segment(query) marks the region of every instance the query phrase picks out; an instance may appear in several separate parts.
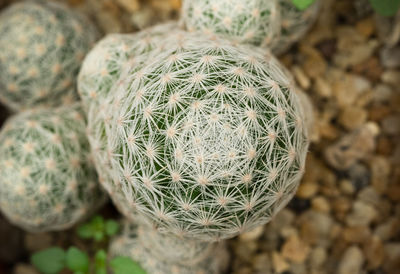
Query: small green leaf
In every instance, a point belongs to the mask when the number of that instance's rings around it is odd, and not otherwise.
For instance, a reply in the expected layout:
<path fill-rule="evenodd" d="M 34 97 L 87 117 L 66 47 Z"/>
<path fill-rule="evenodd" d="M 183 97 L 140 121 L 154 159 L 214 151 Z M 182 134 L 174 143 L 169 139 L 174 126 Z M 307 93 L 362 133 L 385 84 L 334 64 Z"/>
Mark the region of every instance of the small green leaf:
<path fill-rule="evenodd" d="M 369 0 L 372 6 L 377 13 L 383 16 L 387 16 L 388 17 L 393 16 L 396 14 L 400 7 L 400 0 Z"/>
<path fill-rule="evenodd" d="M 106 274 L 106 260 L 107 256 L 105 251 L 104 250 L 100 250 L 96 252 L 95 257 L 95 273 L 98 274 Z"/>
<path fill-rule="evenodd" d="M 31 262 L 41 273 L 46 274 L 55 274 L 60 272 L 65 266 L 65 251 L 58 247 L 53 247 L 34 253 L 31 257 Z"/>
<path fill-rule="evenodd" d="M 79 226 L 77 230 L 77 235 L 83 239 L 88 239 L 93 237 L 94 232 L 92 226 L 89 224 L 84 224 L 80 226 Z"/>
<path fill-rule="evenodd" d="M 67 252 L 66 255 L 66 264 L 69 269 L 75 272 L 87 273 L 89 266 L 89 259 L 88 255 L 84 252 L 75 247 L 70 247 Z"/>
<path fill-rule="evenodd" d="M 125 257 L 119 256 L 110 261 L 110 266 L 114 273 L 115 274 L 123 274 L 127 273 L 136 274 L 146 274 L 146 271 L 141 268 L 138 264 L 128 257 Z"/>
<path fill-rule="evenodd" d="M 308 8 L 310 6 L 316 1 L 314 0 L 292 0 L 292 3 L 300 10 L 304 10 Z"/>
<path fill-rule="evenodd" d="M 107 235 L 107 236 L 111 236 L 115 235 L 118 231 L 119 229 L 119 225 L 116 221 L 112 220 L 107 220 L 105 226 L 105 231 Z"/>
<path fill-rule="evenodd" d="M 98 242 L 103 240 L 104 239 L 104 235 L 103 231 L 95 231 L 93 236 L 94 240 Z"/>

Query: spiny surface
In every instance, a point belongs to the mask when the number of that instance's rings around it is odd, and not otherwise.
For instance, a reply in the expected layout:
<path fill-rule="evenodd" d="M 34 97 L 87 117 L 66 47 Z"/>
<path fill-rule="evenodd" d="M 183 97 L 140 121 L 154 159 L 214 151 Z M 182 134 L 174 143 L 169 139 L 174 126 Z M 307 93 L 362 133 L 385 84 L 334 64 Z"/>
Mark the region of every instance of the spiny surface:
<path fill-rule="evenodd" d="M 129 61 L 131 65 L 139 65 L 146 55 L 155 49 L 161 49 L 163 45 L 161 40 L 174 29 L 178 27 L 176 21 L 163 24 L 132 34 L 110 34 L 97 43 L 85 58 L 80 71 L 78 79 L 78 90 L 85 109 L 87 112 L 91 104 L 96 103 L 108 94 L 112 86 L 118 79 L 125 65 Z"/>
<path fill-rule="evenodd" d="M 89 146 L 85 134 L 85 121 L 80 105 L 76 105 L 54 109 L 23 112 L 13 117 L 8 121 L 0 134 L 0 209 L 10 221 L 29 231 L 43 231 L 61 229 L 69 227 L 92 212 L 102 204 L 106 195 L 101 191 L 97 182 L 97 176 L 89 156 Z"/>
<path fill-rule="evenodd" d="M 109 250 L 112 257 L 119 256 L 128 256 L 141 265 L 148 273 L 159 274 L 169 273 L 174 274 L 205 274 L 203 273 L 214 274 L 221 273 L 226 268 L 228 255 L 224 243 L 196 243 L 192 240 L 182 239 L 172 235 L 163 235 L 148 227 L 140 227 L 124 220 L 122 233 L 111 241 Z"/>
<path fill-rule="evenodd" d="M 297 9 L 293 4 L 291 0 L 250 0 L 245 3 L 241 0 L 221 0 L 217 1 L 207 0 L 184 0 L 182 14 L 182 19 L 188 30 L 191 31 L 198 30 L 203 32 L 216 34 L 231 40 L 236 43 L 243 43 L 250 44 L 261 47 L 268 47 L 272 49 L 273 53 L 280 54 L 287 50 L 292 44 L 298 41 L 315 21 L 320 4 L 316 3 L 304 11 Z"/>
<path fill-rule="evenodd" d="M 86 53 L 95 41 L 97 36 L 97 32 L 93 25 L 84 18 L 65 7 L 58 4 L 45 1 L 27 1 L 14 4 L 0 14 L 0 100 L 9 107 L 16 111 L 40 105 L 46 105 L 57 106 L 75 101 L 78 97 L 75 90 L 75 79 L 82 61 Z"/>
<path fill-rule="evenodd" d="M 120 82 L 104 104 L 106 115 L 103 121 L 97 121 L 100 135 L 96 139 L 103 143 L 102 163 L 109 163 L 111 180 L 104 183 L 112 196 L 124 197 L 124 202 L 119 201 L 125 215 L 137 211 L 160 230 L 204 240 L 214 240 L 231 237 L 246 230 L 269 221 L 276 212 L 288 202 L 296 189 L 304 169 L 304 161 L 308 144 L 298 100 L 292 89 L 291 84 L 278 63 L 271 55 L 264 55 L 255 48 L 233 46 L 226 41 L 217 39 L 211 40 L 195 33 L 188 34 L 166 41 L 166 50 L 153 58 L 152 62 L 138 71 L 135 67 L 121 76 Z"/>

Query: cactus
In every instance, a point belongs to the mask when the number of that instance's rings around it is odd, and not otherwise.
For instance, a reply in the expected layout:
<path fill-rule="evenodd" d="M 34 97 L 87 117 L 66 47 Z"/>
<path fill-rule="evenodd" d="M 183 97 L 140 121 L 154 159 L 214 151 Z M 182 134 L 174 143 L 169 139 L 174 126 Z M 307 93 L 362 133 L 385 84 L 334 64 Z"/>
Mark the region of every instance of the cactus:
<path fill-rule="evenodd" d="M 236 47 L 223 40 L 216 39 L 212 41 L 194 34 L 183 35 L 180 41 L 172 41 L 161 54 L 139 71 L 135 67 L 121 76 L 122 83 L 116 86 L 105 111 L 107 115 L 103 121 L 105 130 L 96 134 L 106 135 L 107 158 L 111 165 L 110 170 L 116 189 L 121 189 L 124 194 L 126 208 L 136 209 L 146 220 L 163 231 L 207 241 L 228 238 L 269 221 L 280 208 L 285 205 L 294 193 L 301 177 L 308 144 L 304 128 L 299 100 L 281 67 L 272 55 L 263 55 L 258 48 Z"/>
<path fill-rule="evenodd" d="M 310 7 L 304 11 L 300 11 L 292 4 L 291 0 L 252 0 L 245 3 L 240 0 L 223 0 L 219 1 L 203 0 L 184 0 L 182 14 L 182 19 L 186 27 L 189 31 L 198 30 L 208 33 L 212 33 L 220 35 L 237 43 L 251 44 L 260 47 L 270 47 L 275 54 L 280 54 L 287 50 L 293 43 L 298 41 L 306 32 L 315 20 L 319 7 L 319 3 L 315 3 Z"/>
<path fill-rule="evenodd" d="M 54 109 L 38 109 L 19 113 L 7 121 L 5 126 L 0 133 L 0 209 L 11 222 L 29 231 L 43 231 L 64 229 L 71 226 L 101 206 L 106 196 L 97 183 L 97 176 L 90 158 L 89 145 L 85 135 L 85 120 L 79 103 Z"/>
<path fill-rule="evenodd" d="M 78 99 L 75 88 L 75 78 L 78 73 L 80 65 L 85 55 L 97 38 L 98 34 L 93 25 L 84 18 L 62 5 L 45 1 L 28 1 L 15 4 L 0 13 L 0 100 L 14 111 L 18 111 L 38 106 L 57 106 L 72 102 Z"/>
<path fill-rule="evenodd" d="M 91 50 L 85 58 L 80 71 L 78 79 L 78 91 L 83 102 L 84 108 L 88 111 L 90 106 L 93 102 L 97 102 L 106 96 L 114 83 L 117 81 L 123 69 L 124 65 L 130 61 L 131 65 L 138 64 L 146 58 L 147 54 L 154 50 L 155 48 L 162 49 L 162 39 L 177 26 L 177 22 L 171 22 L 153 27 L 134 34 L 110 34 L 98 42 L 95 47 Z"/>
<path fill-rule="evenodd" d="M 199 244 L 195 241 L 180 238 L 173 235 L 166 237 L 160 234 L 153 228 L 134 224 L 125 220 L 122 227 L 122 234 L 112 239 L 109 249 L 111 257 L 122 256 L 127 256 L 140 263 L 142 267 L 146 269 L 148 273 L 157 274 L 171 273 L 172 274 L 215 273 L 222 273 L 225 269 L 229 258 L 224 242 L 209 244 L 205 242 Z M 165 252 L 166 246 L 170 252 Z"/>

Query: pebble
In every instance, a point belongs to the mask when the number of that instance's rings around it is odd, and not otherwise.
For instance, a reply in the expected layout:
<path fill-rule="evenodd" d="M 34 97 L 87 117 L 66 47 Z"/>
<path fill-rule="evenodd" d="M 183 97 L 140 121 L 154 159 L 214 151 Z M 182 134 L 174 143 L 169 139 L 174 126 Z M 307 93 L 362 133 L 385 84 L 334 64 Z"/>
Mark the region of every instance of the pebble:
<path fill-rule="evenodd" d="M 308 199 L 314 196 L 318 191 L 318 184 L 310 182 L 301 183 L 296 194 L 297 197 L 304 199 Z"/>
<path fill-rule="evenodd" d="M 371 172 L 371 184 L 377 193 L 382 194 L 386 191 L 388 183 L 388 179 L 391 171 L 391 166 L 389 160 L 385 157 L 379 156 L 375 156 L 370 159 L 369 164 Z"/>
<path fill-rule="evenodd" d="M 288 270 L 290 267 L 289 263 L 285 260 L 285 258 L 277 252 L 273 252 L 272 255 L 272 260 L 273 268 L 276 273 L 282 273 Z"/>
<path fill-rule="evenodd" d="M 374 236 L 364 243 L 363 251 L 367 261 L 367 269 L 371 270 L 372 269 L 376 269 L 381 266 L 383 262 L 385 257 L 385 253 L 383 244 L 380 238 L 375 236 Z"/>
<path fill-rule="evenodd" d="M 318 77 L 315 81 L 314 85 L 314 89 L 320 97 L 325 98 L 330 98 L 332 95 L 332 88 L 329 84 L 324 78 L 320 77 Z"/>
<path fill-rule="evenodd" d="M 297 66 L 293 66 L 292 68 L 292 72 L 296 80 L 299 84 L 301 88 L 305 90 L 309 89 L 311 85 L 311 81 L 310 80 L 305 73 L 301 67 Z"/>
<path fill-rule="evenodd" d="M 270 257 L 268 253 L 260 253 L 256 255 L 255 255 L 253 259 L 253 263 L 252 264 L 254 268 L 257 272 L 260 271 L 260 273 L 267 273 L 271 272 L 272 267 Z"/>
<path fill-rule="evenodd" d="M 339 274 L 353 274 L 360 273 L 362 265 L 363 264 L 365 259 L 363 254 L 360 248 L 356 246 L 351 246 L 346 249 L 346 250 L 339 264 L 338 269 L 336 273 Z"/>
<path fill-rule="evenodd" d="M 329 213 L 330 211 L 330 204 L 328 200 L 323 196 L 320 196 L 313 198 L 311 202 L 312 208 L 316 211 L 318 211 L 324 213 Z"/>
<path fill-rule="evenodd" d="M 348 216 L 347 215 L 346 221 L 347 225 L 352 226 L 367 226 L 377 217 L 377 213 L 376 209 L 372 206 L 364 202 L 358 200 L 356 201 L 355 201 L 353 205 L 352 210 Z"/>
<path fill-rule="evenodd" d="M 132 13 L 138 11 L 140 7 L 140 4 L 138 0 L 117 0 L 117 3 L 121 5 L 124 8 L 130 13 Z"/>
<path fill-rule="evenodd" d="M 311 268 L 313 268 L 313 269 L 321 267 L 325 262 L 328 256 L 327 251 L 325 248 L 318 246 L 314 248 L 311 250 L 309 258 Z"/>
<path fill-rule="evenodd" d="M 400 242 L 390 242 L 384 245 L 385 259 L 385 264 L 384 268 L 387 272 L 388 273 L 398 273 L 398 272 L 400 268 Z"/>
<path fill-rule="evenodd" d="M 391 135 L 399 135 L 400 133 L 400 114 L 395 114 L 388 116 L 382 120 L 382 131 L 384 134 Z"/>
<path fill-rule="evenodd" d="M 381 80 L 385 83 L 391 85 L 396 88 L 399 86 L 400 86 L 400 71 L 398 70 L 388 70 L 384 72 L 383 72 L 381 76 Z"/>
<path fill-rule="evenodd" d="M 371 232 L 368 226 L 351 226 L 343 228 L 342 233 L 343 239 L 347 242 L 353 244 L 362 243 L 369 239 L 370 235 L 371 237 Z"/>
<path fill-rule="evenodd" d="M 383 241 L 387 241 L 389 240 L 396 235 L 397 235 L 398 231 L 400 231 L 400 219 L 399 219 L 395 217 L 390 218 L 384 222 L 378 225 L 377 226 L 374 231 L 374 235 L 378 237 Z"/>
<path fill-rule="evenodd" d="M 343 75 L 338 75 L 337 79 L 333 83 L 332 87 L 333 89 L 333 93 L 338 103 L 339 107 L 353 106 L 362 93 L 364 93 L 371 89 L 371 84 L 369 80 L 361 76 L 350 74 L 345 74 Z"/>
<path fill-rule="evenodd" d="M 338 142 L 330 146 L 325 149 L 325 157 L 328 163 L 335 168 L 339 170 L 345 170 L 349 168 L 359 160 L 367 156 L 367 154 L 373 151 L 376 145 L 375 137 L 379 134 L 379 128 L 377 124 L 370 122 L 368 122 L 358 129 L 348 134 L 343 136 Z"/>
<path fill-rule="evenodd" d="M 326 247 L 330 245 L 330 240 L 331 242 L 330 236 L 331 232 L 334 222 L 331 216 L 314 210 L 309 210 L 303 214 L 299 217 L 298 222 L 300 230 L 300 238 L 305 242 L 310 245 L 318 243 L 318 245 Z"/>
<path fill-rule="evenodd" d="M 310 251 L 310 247 L 297 236 L 299 235 L 291 235 L 286 241 L 283 245 L 282 250 L 282 256 L 287 259 L 295 263 L 302 263 L 306 260 L 308 256 Z"/>
<path fill-rule="evenodd" d="M 388 102 L 390 99 L 392 95 L 393 91 L 392 89 L 389 85 L 385 84 L 378 84 L 373 90 L 373 101 L 381 103 Z"/>
<path fill-rule="evenodd" d="M 368 38 L 369 37 L 374 33 L 375 29 L 375 22 L 373 18 L 374 17 L 368 17 L 364 19 L 357 22 L 355 26 L 356 29 L 358 33 L 362 35 L 364 38 Z"/>
<path fill-rule="evenodd" d="M 347 195 L 352 195 L 355 191 L 356 190 L 354 186 L 351 182 L 351 181 L 347 179 L 344 179 L 340 181 L 339 185 L 341 192 Z"/>
<path fill-rule="evenodd" d="M 22 263 L 18 264 L 14 267 L 13 274 L 39 274 L 39 273 L 33 266 L 26 264 L 20 264 Z"/>
<path fill-rule="evenodd" d="M 382 65 L 387 68 L 391 69 L 396 68 L 400 66 L 400 48 L 399 46 L 391 48 L 389 47 L 382 48 L 380 51 L 380 60 Z"/>
<path fill-rule="evenodd" d="M 339 122 L 348 130 L 353 130 L 363 125 L 367 119 L 368 114 L 366 110 L 362 108 L 354 106 L 346 106 L 340 114 L 339 118 Z"/>
<path fill-rule="evenodd" d="M 260 238 L 264 232 L 264 226 L 259 226 L 250 231 L 243 233 L 239 236 L 239 239 L 242 241 L 252 241 L 256 240 Z"/>

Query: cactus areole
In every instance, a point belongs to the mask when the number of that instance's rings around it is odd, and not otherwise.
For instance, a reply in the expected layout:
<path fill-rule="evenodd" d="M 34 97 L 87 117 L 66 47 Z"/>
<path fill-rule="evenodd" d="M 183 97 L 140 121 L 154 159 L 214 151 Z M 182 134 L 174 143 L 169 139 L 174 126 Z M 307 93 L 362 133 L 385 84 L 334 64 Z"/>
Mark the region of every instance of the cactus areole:
<path fill-rule="evenodd" d="M 104 129 L 97 133 L 106 137 L 97 136 L 96 140 L 106 140 L 107 153 L 102 154 L 110 164 L 111 181 L 104 182 L 112 189 L 111 196 L 118 192 L 119 205 L 124 204 L 122 212 L 127 215 L 136 211 L 142 219 L 161 231 L 205 241 L 212 241 L 231 237 L 269 221 L 293 196 L 303 172 L 308 142 L 302 119 L 299 100 L 281 66 L 273 56 L 255 48 L 244 46 L 233 46 L 230 42 L 193 33 L 181 34 L 165 41 L 165 51 L 154 55 L 142 69 L 127 68 L 102 104 L 105 108 L 105 118 L 100 121 Z"/>

